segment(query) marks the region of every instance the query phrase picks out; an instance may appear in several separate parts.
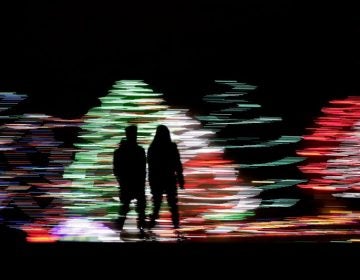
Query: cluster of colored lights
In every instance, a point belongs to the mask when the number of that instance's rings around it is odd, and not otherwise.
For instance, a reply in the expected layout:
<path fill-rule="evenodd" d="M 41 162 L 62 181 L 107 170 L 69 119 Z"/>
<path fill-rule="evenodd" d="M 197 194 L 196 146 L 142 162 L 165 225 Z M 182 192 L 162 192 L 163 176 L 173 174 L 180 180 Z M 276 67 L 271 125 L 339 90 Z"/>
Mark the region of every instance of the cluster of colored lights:
<path fill-rule="evenodd" d="M 263 192 L 299 186 L 306 189 L 336 191 L 333 196 L 347 198 L 359 198 L 360 194 L 356 192 L 360 186 L 357 166 L 359 161 L 359 135 L 360 98 L 356 97 L 332 101 L 328 107 L 323 109 L 324 116 L 317 119 L 311 133 L 303 137 L 305 148 L 297 152 L 297 156 L 288 156 L 268 162 L 240 164 L 224 156 L 224 150 L 269 149 L 297 143 L 302 139 L 297 136 L 280 135 L 277 139 L 263 139 L 256 137 L 220 137 L 218 132 L 229 126 L 240 128 L 245 125 L 271 124 L 280 122 L 282 118 L 257 115 L 250 118 L 242 117 L 242 114 L 261 109 L 261 105 L 249 101 L 249 94 L 256 87 L 235 81 L 215 81 L 229 87 L 229 91 L 206 95 L 203 99 L 217 109 L 204 116 L 191 117 L 189 110 L 182 108 L 170 108 L 165 102 L 161 93 L 154 93 L 143 81 L 125 80 L 116 82 L 106 96 L 100 98 L 101 105 L 89 110 L 85 116 L 76 120 L 66 120 L 42 114 L 7 115 L 7 111 L 27 97 L 13 93 L 0 93 L 0 153 L 3 160 L 0 166 L 0 210 L 16 207 L 20 209 L 32 220 L 15 222 L 15 226 L 27 231 L 29 242 L 49 242 L 70 240 L 112 242 L 122 241 L 112 226 L 119 210 L 118 186 L 112 171 L 113 152 L 124 135 L 124 129 L 131 124 L 138 124 L 139 143 L 147 150 L 159 123 L 168 126 L 172 134 L 172 140 L 178 144 L 184 168 L 186 190 L 179 190 L 179 199 L 182 230 L 190 240 L 216 239 L 220 238 L 303 237 L 333 236 L 346 240 L 357 241 L 347 236 L 360 234 L 356 226 L 360 221 L 356 212 L 330 209 L 327 214 L 256 221 L 255 210 L 261 208 L 288 208 L 297 204 L 298 198 L 261 199 L 259 195 Z M 306 162 L 298 168 L 311 180 L 288 178 L 251 179 L 247 181 L 239 177 L 238 169 L 281 168 L 301 162 L 307 157 Z M 170 214 L 165 205 L 162 209 L 158 225 L 153 231 L 159 241 L 172 241 L 176 239 L 171 228 Z M 55 137 L 54 130 L 66 127 L 80 127 L 81 131 L 73 148 L 66 147 Z M 136 233 L 135 213 L 132 209 L 124 227 L 127 231 Z M 151 197 L 147 183 L 146 190 L 148 201 L 147 213 L 151 211 Z M 135 237 L 126 240 L 135 241 L 140 240 Z"/>
<path fill-rule="evenodd" d="M 167 108 L 160 94 L 152 92 L 143 81 L 118 81 L 106 97 L 101 98 L 101 106 L 90 110 L 86 116 L 80 137 L 85 141 L 76 145 L 79 149 L 74 162 L 66 170 L 64 178 L 73 180 L 66 198 L 70 215 L 86 216 L 91 220 L 110 221 L 116 218 L 118 205 L 117 196 L 117 184 L 112 173 L 112 154 L 123 135 L 124 128 L 131 124 L 137 124 L 139 128 L 139 141 L 146 149 L 152 139 L 157 125 L 166 124 L 172 133 L 172 138 L 178 145 L 184 166 L 184 173 L 186 180 L 186 191 L 181 191 L 179 195 L 183 230 L 187 232 L 221 227 L 224 222 L 243 220 L 254 215 L 254 210 L 260 207 L 290 207 L 297 203 L 298 199 L 271 199 L 263 201 L 257 196 L 264 189 L 294 186 L 299 181 L 287 179 L 277 179 L 259 184 L 246 184 L 239 179 L 237 169 L 249 167 L 244 164 L 240 165 L 231 160 L 225 159 L 223 153 L 228 139 L 219 140 L 216 136 L 216 131 L 230 125 L 267 123 L 282 120 L 278 118 L 264 117 L 241 121 L 233 119 L 230 111 L 239 112 L 260 108 L 260 105 L 237 99 L 237 95 L 246 97 L 246 90 L 253 90 L 255 87 L 233 81 L 217 81 L 231 87 L 231 91 L 225 94 L 209 95 L 204 99 L 226 104 L 227 108 L 220 109 L 228 112 L 226 117 L 216 116 L 216 120 L 199 115 L 198 120 L 208 119 L 204 129 L 200 122 L 189 116 L 188 110 L 179 108 Z M 160 238 L 167 240 L 171 227 L 169 213 L 162 210 L 159 227 L 155 231 Z M 293 136 L 283 136 L 276 140 L 250 145 L 250 147 L 266 147 L 297 142 L 301 138 Z M 281 160 L 268 163 L 269 166 L 280 166 L 294 163 L 303 160 L 298 158 L 286 158 Z M 94 174 L 93 170 L 103 170 L 98 174 Z M 233 109 L 228 108 L 229 104 L 237 106 Z M 129 216 L 135 216 L 132 211 Z M 109 179 L 106 183 L 103 178 Z"/>
<path fill-rule="evenodd" d="M 0 128 L 0 152 L 2 161 L 0 167 L 0 181 L 1 209 L 11 211 L 17 209 L 24 214 L 20 217 L 11 219 L 4 217 L 7 223 L 15 227 L 21 228 L 30 233 L 29 241 L 54 240 L 50 238 L 45 238 L 44 233 L 61 220 L 64 214 L 61 196 L 62 186 L 65 182 L 62 176 L 65 166 L 71 163 L 73 150 L 63 146 L 62 142 L 55 139 L 54 130 L 59 128 L 79 126 L 80 120 L 65 120 L 42 114 L 5 115 L 12 108 L 22 101 L 26 99 L 26 95 L 18 95 L 14 93 L 0 93 L 0 106 L 4 115 L 0 115 L 5 121 Z"/>
<path fill-rule="evenodd" d="M 222 117 L 217 121 L 209 119 L 207 128 L 203 128 L 200 122 L 190 117 L 187 110 L 179 108 L 175 109 L 165 105 L 161 94 L 155 93 L 142 81 L 118 81 L 105 97 L 100 98 L 101 106 L 92 109 L 80 120 L 63 120 L 45 115 L 28 114 L 3 126 L 3 135 L 5 129 L 23 133 L 28 132 L 41 135 L 34 140 L 25 138 L 22 142 L 50 155 L 51 159 L 46 166 L 38 167 L 31 162 L 21 169 L 32 176 L 39 175 L 39 179 L 29 185 L 21 186 L 17 184 L 12 187 L 12 191 L 21 191 L 21 202 L 16 203 L 32 218 L 36 217 L 36 223 L 24 227 L 29 234 L 32 241 L 51 240 L 46 235 L 38 233 L 51 232 L 61 239 L 73 239 L 90 240 L 106 236 L 95 230 L 85 230 L 91 226 L 83 227 L 75 226 L 76 230 L 71 229 L 80 221 L 87 224 L 92 223 L 95 229 L 99 227 L 96 220 L 106 224 L 116 218 L 119 202 L 117 197 L 118 187 L 112 172 L 112 159 L 114 150 L 123 136 L 125 127 L 131 124 L 138 124 L 139 143 L 146 149 L 153 137 L 157 125 L 164 124 L 170 128 L 173 139 L 178 145 L 184 166 L 187 190 L 179 194 L 184 231 L 194 231 L 198 229 L 215 228 L 227 221 L 239 221 L 253 215 L 257 207 L 287 207 L 295 202 L 287 200 L 269 200 L 261 206 L 261 199 L 255 197 L 266 187 L 278 188 L 284 185 L 281 180 L 276 180 L 270 184 L 266 182 L 257 186 L 245 184 L 238 178 L 237 170 L 240 166 L 233 161 L 224 159 L 224 148 L 228 148 L 223 141 L 215 137 L 216 131 L 227 125 L 278 121 L 279 118 L 261 117 L 250 120 L 240 120 L 230 117 L 234 113 L 259 108 L 261 105 L 240 101 L 236 96 L 246 95 L 246 90 L 253 90 L 255 87 L 234 81 L 217 81 L 232 87 L 231 92 L 217 95 L 209 95 L 204 98 L 214 103 L 222 100 L 227 106 L 236 104 L 234 108 L 222 108 L 230 118 Z M 66 126 L 80 126 L 82 130 L 74 149 L 60 148 L 61 143 L 53 138 L 52 129 Z M 42 190 L 41 197 L 52 199 L 51 205 L 42 209 L 33 207 L 34 203 L 23 198 L 32 196 L 29 190 L 33 185 Z M 170 231 L 169 212 L 162 211 L 157 234 L 166 240 Z M 10 165 L 19 168 L 28 155 L 27 150 L 22 153 L 15 149 L 9 159 Z M 255 144 L 250 146 L 271 146 L 296 141 L 295 137 L 284 137 L 261 144 Z M 14 94 L 8 100 L 21 100 L 25 97 Z M 4 142 L 1 149 L 13 149 Z M 6 194 L 10 197 L 15 197 L 8 187 Z M 136 215 L 131 211 L 130 216 Z"/>
<path fill-rule="evenodd" d="M 357 241 L 351 236 L 356 236 L 360 234 L 358 226 L 360 220 L 358 214 L 351 211 L 333 211 L 332 213 L 325 215 L 313 216 L 291 217 L 279 220 L 230 223 L 224 223 L 222 226 L 215 229 L 207 229 L 205 235 L 197 232 L 191 232 L 187 234 L 197 240 L 201 240 L 201 238 L 210 238 L 210 240 L 214 240 L 222 238 L 236 239 L 234 240 L 280 237 L 293 238 L 292 240 L 304 239 L 309 238 L 309 240 L 317 240 L 320 236 L 321 238 L 328 237 L 328 241 L 335 240 L 350 242 Z"/>
<path fill-rule="evenodd" d="M 360 181 L 360 177 L 358 174 L 358 167 L 360 160 L 359 153 L 360 141 L 357 131 L 359 126 L 358 121 L 360 117 L 360 97 L 348 97 L 347 99 L 330 101 L 329 106 L 321 110 L 323 114 L 315 121 L 316 127 L 310 129 L 310 134 L 304 136 L 304 148 L 298 151 L 298 155 L 304 156 L 308 158 L 306 164 L 299 166 L 300 170 L 310 178 L 309 183 L 298 185 L 302 188 L 321 191 L 340 192 L 352 190 L 355 191 L 359 189 Z M 340 193 L 336 196 L 343 196 Z"/>
<path fill-rule="evenodd" d="M 237 176 L 236 164 L 232 161 L 223 159 L 223 148 L 218 146 L 210 146 L 209 139 L 213 137 L 215 132 L 201 128 L 200 122 L 188 116 L 188 110 L 179 108 L 173 109 L 166 106 L 160 94 L 152 92 L 143 81 L 118 81 L 106 96 L 101 98 L 101 106 L 92 109 L 85 115 L 81 133 L 79 137 L 83 142 L 75 144 L 78 149 L 73 163 L 65 169 L 64 178 L 71 181 L 70 185 L 63 187 L 67 190 L 62 193 L 65 206 L 70 217 L 86 216 L 91 221 L 111 222 L 116 218 L 118 209 L 118 186 L 112 171 L 112 165 L 113 153 L 124 134 L 125 127 L 131 124 L 137 124 L 140 144 L 147 149 L 154 135 L 157 125 L 162 124 L 167 125 L 172 133 L 172 138 L 178 145 L 184 166 L 184 173 L 186 180 L 186 191 L 181 191 L 179 197 L 184 229 L 206 227 L 207 222 L 241 219 L 253 214 L 252 210 L 259 206 L 260 200 L 252 197 L 258 194 L 261 189 L 250 188 L 242 185 Z M 160 224 L 157 230 L 158 235 L 164 237 L 170 228 L 168 213 L 164 209 L 161 213 Z M 147 187 L 147 192 L 150 206 L 150 196 Z M 132 210 L 130 217 L 136 215 Z M 243 200 L 248 202 L 238 203 Z"/>

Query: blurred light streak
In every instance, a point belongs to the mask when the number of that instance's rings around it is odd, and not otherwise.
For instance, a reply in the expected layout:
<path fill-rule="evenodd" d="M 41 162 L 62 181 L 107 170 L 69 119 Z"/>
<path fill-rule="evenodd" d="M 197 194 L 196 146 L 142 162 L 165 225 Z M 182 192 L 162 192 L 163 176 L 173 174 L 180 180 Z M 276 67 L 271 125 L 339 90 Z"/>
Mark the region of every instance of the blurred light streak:
<path fill-rule="evenodd" d="M 63 209 L 70 211 L 68 215 L 86 215 L 90 220 L 105 221 L 116 218 L 118 202 L 116 198 L 118 190 L 116 181 L 112 173 L 112 153 L 123 136 L 124 128 L 131 124 L 138 124 L 139 143 L 146 149 L 153 138 L 156 126 L 160 124 L 166 124 L 172 133 L 172 138 L 178 145 L 184 166 L 187 189 L 179 192 L 179 199 L 181 207 L 181 217 L 185 220 L 184 228 L 199 227 L 192 218 L 202 217 L 201 222 L 212 213 L 213 209 L 225 208 L 219 220 L 227 220 L 227 216 L 244 212 L 243 206 L 248 209 L 257 208 L 260 202 L 256 199 L 257 203 L 243 205 L 225 202 L 243 200 L 258 194 L 259 190 L 254 188 L 252 192 L 248 188 L 242 196 L 242 192 L 246 189 L 237 187 L 241 182 L 237 177 L 236 165 L 230 160 L 223 160 L 223 147 L 210 146 L 210 139 L 215 136 L 215 131 L 203 129 L 198 121 L 188 116 L 188 110 L 179 108 L 172 109 L 165 105 L 161 94 L 154 93 L 143 81 L 118 81 L 107 96 L 100 98 L 101 106 L 91 109 L 85 116 L 79 138 L 83 142 L 75 144 L 78 149 L 73 162 L 65 169 L 64 178 L 72 181 L 71 185 L 64 185 Z M 171 229 L 168 213 L 162 210 L 159 222 L 159 228 Z M 160 236 L 164 238 L 165 232 L 159 232 Z M 226 203 L 218 205 L 218 201 L 222 201 Z M 245 217 L 242 213 L 238 219 Z M 189 201 L 200 201 L 193 204 Z M 151 196 L 147 190 L 148 198 Z"/>
<path fill-rule="evenodd" d="M 302 237 L 346 236 L 360 234 L 356 227 L 359 223 L 359 213 L 329 207 L 327 214 L 257 220 L 254 212 L 258 209 L 293 207 L 300 200 L 291 198 L 260 199 L 258 195 L 265 191 L 298 186 L 302 188 L 334 192 L 333 197 L 351 199 L 360 197 L 356 191 L 360 188 L 358 164 L 359 156 L 359 98 L 353 97 L 343 100 L 330 102 L 329 107 L 322 110 L 325 116 L 319 117 L 315 122 L 317 127 L 309 130 L 310 134 L 303 137 L 304 149 L 298 151 L 299 158 L 287 156 L 281 159 L 263 163 L 239 164 L 224 157 L 225 149 L 239 150 L 271 148 L 281 145 L 297 144 L 301 139 L 297 136 L 281 136 L 272 140 L 264 140 L 259 137 L 219 137 L 217 132 L 227 126 L 269 124 L 281 121 L 279 117 L 256 117 L 247 119 L 239 117 L 241 113 L 261 109 L 261 105 L 248 101 L 248 93 L 257 87 L 234 81 L 217 81 L 231 87 L 231 91 L 213 95 L 207 95 L 204 99 L 214 104 L 219 104 L 220 108 L 208 116 L 191 117 L 187 109 L 168 107 L 160 93 L 154 93 L 143 81 L 119 81 L 113 86 L 108 95 L 100 98 L 101 106 L 91 109 L 82 119 L 66 120 L 43 114 L 25 114 L 17 116 L 1 116 L 4 123 L 0 129 L 0 152 L 7 160 L 0 167 L 0 209 L 10 208 L 12 202 L 33 219 L 33 223 L 21 221 L 16 225 L 28 233 L 28 242 L 81 241 L 108 242 L 141 241 L 136 235 L 135 212 L 131 211 L 125 228 L 129 235 L 122 240 L 112 225 L 118 210 L 117 184 L 112 172 L 112 154 L 123 135 L 124 128 L 130 124 L 139 124 L 139 143 L 147 148 L 153 137 L 157 124 L 169 125 L 173 140 L 178 144 L 184 167 L 186 190 L 179 190 L 179 201 L 183 232 L 189 240 L 215 240 L 219 238 Z M 303 161 L 306 156 L 307 160 L 300 168 L 310 179 L 308 183 L 303 179 L 265 178 L 239 178 L 238 169 L 271 168 L 291 165 Z M 161 213 L 159 224 L 153 231 L 157 241 L 176 242 L 177 238 L 171 226 L 170 214 L 164 209 Z M 74 148 L 63 147 L 63 143 L 55 138 L 53 129 L 61 129 L 65 127 L 80 127 L 81 131 Z M 0 93 L 0 113 L 24 100 L 26 96 L 13 93 Z M 33 155 L 47 158 L 45 165 L 33 161 Z M 352 238 L 350 242 L 356 242 L 357 238 Z M 148 187 L 146 196 L 150 199 Z M 41 206 L 46 201 L 47 206 Z"/>
<path fill-rule="evenodd" d="M 322 109 L 322 115 L 317 118 L 314 122 L 316 127 L 309 129 L 310 134 L 303 137 L 304 141 L 304 147 L 298 151 L 298 155 L 309 157 L 305 164 L 298 167 L 310 180 L 305 184 L 300 184 L 299 187 L 318 191 L 337 192 L 352 191 L 359 187 L 360 179 L 360 169 L 358 168 L 360 160 L 360 152 L 359 154 L 360 140 L 358 130 L 359 126 L 360 112 L 360 98 L 356 96 L 351 96 L 345 99 L 330 101 L 328 106 Z M 336 193 L 334 197 L 348 197 L 356 198 L 356 196 Z"/>

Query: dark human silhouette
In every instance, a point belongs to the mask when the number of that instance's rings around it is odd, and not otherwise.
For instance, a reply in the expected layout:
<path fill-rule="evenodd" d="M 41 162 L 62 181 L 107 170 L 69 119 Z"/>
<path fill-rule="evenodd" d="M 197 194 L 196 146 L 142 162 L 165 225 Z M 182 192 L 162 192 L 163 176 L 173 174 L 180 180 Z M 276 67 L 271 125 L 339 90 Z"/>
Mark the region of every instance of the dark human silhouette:
<path fill-rule="evenodd" d="M 159 216 L 159 213 L 162 201 L 163 194 L 167 194 L 167 200 L 172 216 L 173 225 L 175 229 L 179 229 L 179 218 L 177 192 L 177 183 L 182 190 L 184 187 L 184 183 L 183 170 L 177 145 L 171 141 L 170 131 L 165 125 L 158 125 L 155 136 L 148 150 L 148 154 L 147 159 L 148 159 L 149 181 L 152 195 L 153 207 L 153 211 L 150 220 L 149 226 L 150 228 L 154 227 Z"/>
<path fill-rule="evenodd" d="M 126 219 L 126 216 L 130 209 L 130 204 L 131 200 L 136 199 L 136 209 L 138 216 L 137 225 L 142 234 L 145 224 L 145 210 L 146 206 L 145 189 L 146 167 L 146 159 L 145 150 L 137 144 L 137 126 L 132 125 L 125 128 L 126 138 L 121 141 L 119 147 L 114 151 L 113 170 L 114 174 L 116 177 L 119 184 L 119 193 L 120 203 L 118 223 L 119 230 L 122 230 Z"/>

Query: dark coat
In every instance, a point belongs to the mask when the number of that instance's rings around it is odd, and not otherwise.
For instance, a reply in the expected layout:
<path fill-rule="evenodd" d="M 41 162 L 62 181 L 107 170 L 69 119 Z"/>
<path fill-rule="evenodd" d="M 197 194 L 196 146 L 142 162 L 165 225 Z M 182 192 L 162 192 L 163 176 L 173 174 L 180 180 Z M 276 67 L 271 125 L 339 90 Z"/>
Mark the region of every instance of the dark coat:
<path fill-rule="evenodd" d="M 183 169 L 178 149 L 175 143 L 172 142 L 166 145 L 151 145 L 149 148 L 147 158 L 148 162 L 149 176 L 149 181 L 152 192 L 157 191 L 162 191 L 167 188 L 171 188 L 176 187 L 176 182 L 183 186 L 184 182 L 183 173 Z"/>
<path fill-rule="evenodd" d="M 114 151 L 113 168 L 113 172 L 118 181 L 120 187 L 120 191 L 130 193 L 135 193 L 139 191 L 144 191 L 145 187 L 146 169 L 146 159 L 145 150 L 140 146 L 135 143 L 129 143 L 123 139 L 118 148 Z"/>

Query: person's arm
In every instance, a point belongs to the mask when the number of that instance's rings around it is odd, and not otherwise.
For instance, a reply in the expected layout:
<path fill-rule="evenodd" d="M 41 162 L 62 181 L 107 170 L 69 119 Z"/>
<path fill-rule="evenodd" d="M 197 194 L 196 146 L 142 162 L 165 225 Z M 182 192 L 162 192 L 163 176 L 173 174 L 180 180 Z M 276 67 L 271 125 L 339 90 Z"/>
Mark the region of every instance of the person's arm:
<path fill-rule="evenodd" d="M 184 189 L 184 185 L 185 185 L 183 173 L 183 168 L 180 156 L 179 151 L 176 144 L 174 142 L 175 152 L 175 159 L 177 180 L 179 184 L 179 188 L 182 189 Z"/>
<path fill-rule="evenodd" d="M 153 160 L 152 150 L 150 146 L 147 152 L 147 159 L 146 157 L 148 168 L 148 175 L 147 173 L 148 179 L 150 186 L 152 185 L 152 172 L 153 164 L 152 160 Z"/>
<path fill-rule="evenodd" d="M 143 173 L 142 173 L 144 185 L 145 185 L 146 177 L 146 154 L 144 149 L 142 148 L 141 147 L 142 159 L 142 165 Z"/>
<path fill-rule="evenodd" d="M 120 171 L 119 164 L 120 164 L 119 160 L 120 162 L 119 155 L 119 149 L 116 149 L 114 153 L 113 160 L 113 173 L 117 180 L 118 182 L 120 179 L 120 174 L 119 176 Z"/>

